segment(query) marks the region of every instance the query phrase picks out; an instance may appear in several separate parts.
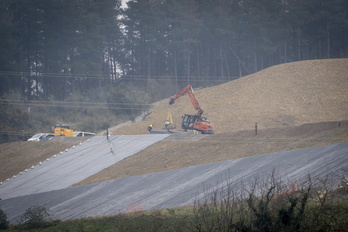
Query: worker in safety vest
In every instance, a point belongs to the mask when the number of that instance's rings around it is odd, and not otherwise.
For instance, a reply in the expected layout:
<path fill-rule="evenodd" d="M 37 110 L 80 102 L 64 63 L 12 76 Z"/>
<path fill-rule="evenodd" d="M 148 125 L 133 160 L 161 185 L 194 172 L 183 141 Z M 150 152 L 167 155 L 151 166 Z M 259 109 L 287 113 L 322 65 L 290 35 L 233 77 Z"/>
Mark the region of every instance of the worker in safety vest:
<path fill-rule="evenodd" d="M 155 126 L 152 124 L 150 124 L 147 129 L 148 129 L 148 130 L 150 133 L 153 128 Z"/>
<path fill-rule="evenodd" d="M 165 122 L 165 128 L 168 129 L 168 125 L 171 123 L 167 120 Z"/>

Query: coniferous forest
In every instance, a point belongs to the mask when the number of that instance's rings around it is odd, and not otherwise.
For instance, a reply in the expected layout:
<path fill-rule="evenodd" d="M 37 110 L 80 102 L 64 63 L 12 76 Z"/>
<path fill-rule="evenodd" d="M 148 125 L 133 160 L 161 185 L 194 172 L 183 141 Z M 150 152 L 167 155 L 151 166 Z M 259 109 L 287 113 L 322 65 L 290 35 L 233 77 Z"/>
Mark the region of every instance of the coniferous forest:
<path fill-rule="evenodd" d="M 127 1 L 127 7 L 123 7 L 120 0 L 1 0 L 0 8 L 0 96 L 16 96 L 16 103 L 33 101 L 48 102 L 56 101 L 90 102 L 110 104 L 147 104 L 172 94 L 181 87 L 189 83 L 196 87 L 210 86 L 232 80 L 276 64 L 304 60 L 348 57 L 348 1 L 344 0 L 136 0 Z M 128 107 L 114 107 L 114 113 L 125 113 Z"/>

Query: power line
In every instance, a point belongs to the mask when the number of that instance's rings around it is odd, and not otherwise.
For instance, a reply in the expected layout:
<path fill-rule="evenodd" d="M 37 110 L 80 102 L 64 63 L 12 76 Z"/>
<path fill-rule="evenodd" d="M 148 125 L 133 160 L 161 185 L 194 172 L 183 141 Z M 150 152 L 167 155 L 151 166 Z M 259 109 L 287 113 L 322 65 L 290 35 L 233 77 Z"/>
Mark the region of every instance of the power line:
<path fill-rule="evenodd" d="M 109 75 L 89 74 L 74 74 L 52 73 L 40 73 L 37 75 L 33 75 L 32 73 L 28 72 L 1 71 L 0 71 L 0 75 L 6 75 L 11 76 L 24 77 L 29 76 L 33 78 L 67 78 L 72 79 L 76 78 L 89 79 L 99 79 L 103 78 L 117 81 L 118 80 L 123 81 L 127 80 L 136 81 L 161 80 L 174 80 L 185 81 L 189 80 L 196 81 L 210 81 L 214 80 L 219 81 L 224 81 L 235 80 L 241 77 L 211 76 L 206 76 L 202 75 L 196 76 L 178 76 L 160 75 L 154 76 L 156 75 L 151 75 L 151 77 L 143 75 L 127 75 L 127 74 L 117 77 L 113 77 Z"/>
<path fill-rule="evenodd" d="M 193 76 L 187 76 L 157 75 L 151 75 L 151 77 L 143 75 L 128 75 L 126 74 L 121 76 L 114 77 L 109 75 L 93 74 L 75 74 L 53 73 L 40 73 L 37 75 L 33 75 L 33 73 L 27 72 L 2 71 L 1 71 L 0 72 L 0 79 L 2 75 L 6 75 L 16 77 L 26 77 L 30 76 L 31 78 L 36 79 L 55 78 L 76 79 L 77 81 L 81 81 L 87 79 L 97 79 L 101 81 L 107 80 L 115 82 L 120 81 L 143 81 L 141 82 L 148 81 L 178 81 L 183 82 L 181 81 L 204 82 L 208 82 L 212 81 L 213 82 L 224 83 L 230 81 L 236 80 L 243 77 L 237 76 L 230 77 L 226 76 L 207 76 L 203 75 Z M 348 80 L 342 80 L 341 84 L 348 82 Z"/>
<path fill-rule="evenodd" d="M 73 104 L 80 105 L 78 104 L 99 105 L 101 104 L 106 105 L 127 105 L 127 106 L 131 105 L 135 105 L 140 106 L 140 105 L 147 106 L 151 106 L 154 104 L 138 103 L 129 103 L 125 102 L 121 103 L 122 102 L 117 103 L 103 102 L 81 102 L 63 101 L 42 101 L 28 100 L 22 101 L 24 100 L 8 99 L 0 99 L 0 104 L 4 103 L 5 104 L 13 104 L 17 103 L 26 104 L 33 104 L 31 105 L 40 104 Z"/>
<path fill-rule="evenodd" d="M 0 100 L 0 105 L 9 105 L 31 107 L 54 107 L 73 108 L 82 109 L 80 108 L 89 109 L 103 109 L 126 110 L 143 110 L 147 108 L 149 108 L 153 106 L 153 104 L 137 103 L 106 103 L 98 102 L 100 103 L 94 102 L 75 102 L 53 101 L 32 101 L 12 100 L 7 99 L 5 100 Z"/>
<path fill-rule="evenodd" d="M 82 109 L 80 108 L 91 109 L 106 109 L 129 110 L 143 110 L 147 108 L 153 107 L 153 104 L 129 103 L 101 103 L 79 102 L 66 102 L 52 101 L 54 102 L 46 101 L 25 101 L 25 102 L 18 100 L 0 100 L 0 105 L 11 105 L 31 107 L 54 107 L 77 108 Z M 256 110 L 249 106 L 237 107 L 230 105 L 231 109 L 231 115 L 235 112 L 256 112 L 261 113 L 278 111 L 279 112 L 303 112 L 303 109 L 290 109 L 292 110 L 287 109 L 265 110 L 266 109 L 260 110 Z M 332 110 L 332 107 L 321 107 L 317 109 L 311 109 L 311 112 L 322 112 L 325 110 Z M 221 106 L 222 107 L 226 107 L 226 104 L 214 104 L 215 107 Z M 347 102 L 348 104 L 348 99 L 340 102 L 340 104 Z M 347 109 L 343 108 L 339 111 L 347 112 Z M 308 107 L 305 104 L 302 108 Z"/>
<path fill-rule="evenodd" d="M 33 133 L 26 131 L 20 132 L 22 131 L 0 131 L 0 135 L 8 135 L 17 136 L 15 135 L 20 136 L 29 136 L 33 134 Z"/>
<path fill-rule="evenodd" d="M 33 105 L 29 104 L 23 104 L 17 103 L 19 104 L 14 104 L 12 105 L 17 105 L 35 107 L 59 107 L 70 108 L 74 108 L 81 109 L 79 108 L 90 109 L 107 109 L 124 110 L 143 110 L 146 108 L 144 107 L 139 106 L 137 107 L 120 107 L 106 106 L 108 105 L 102 106 L 87 106 L 69 105 L 57 105 L 51 104 L 53 105 L 45 104 L 37 104 Z M 0 103 L 0 105 L 3 105 L 3 103 Z"/>

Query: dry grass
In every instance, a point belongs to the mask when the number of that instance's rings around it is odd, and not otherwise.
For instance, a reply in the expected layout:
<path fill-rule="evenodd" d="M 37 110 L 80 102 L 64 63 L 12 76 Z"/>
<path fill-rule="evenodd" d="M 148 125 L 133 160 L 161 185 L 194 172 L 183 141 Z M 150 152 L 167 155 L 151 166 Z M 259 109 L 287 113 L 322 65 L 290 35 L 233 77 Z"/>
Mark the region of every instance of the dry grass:
<path fill-rule="evenodd" d="M 203 116 L 207 117 L 215 126 L 215 133 L 220 134 L 253 129 L 256 122 L 259 128 L 275 128 L 287 126 L 294 126 L 309 123 L 348 120 L 348 59 L 333 59 L 331 60 L 317 60 L 289 63 L 271 67 L 257 73 L 220 85 L 195 91 L 196 96 L 204 112 Z M 142 122 L 126 126 L 112 131 L 117 134 L 141 134 L 146 133 L 146 129 L 149 124 L 155 124 L 155 129 L 161 129 L 162 125 L 166 119 L 168 110 L 172 113 L 174 122 L 180 125 L 182 115 L 186 113 L 196 113 L 188 98 L 184 96 L 178 99 L 172 106 L 168 105 L 169 100 L 156 105 L 150 115 Z"/>
<path fill-rule="evenodd" d="M 77 185 L 81 185 L 96 182 L 105 181 L 128 176 L 139 175 L 174 169 L 209 163 L 234 159 L 263 154 L 317 146 L 326 145 L 344 142 L 348 142 L 348 121 L 339 123 L 335 122 L 308 124 L 300 126 L 286 127 L 282 128 L 266 129 L 259 131 L 257 137 L 254 130 L 231 133 L 207 135 L 180 134 L 173 135 L 162 141 L 153 145 L 146 149 L 86 179 Z"/>
<path fill-rule="evenodd" d="M 0 158 L 1 162 L 0 175 L 0 181 L 3 181 L 25 170 L 30 168 L 34 165 L 36 165 L 40 162 L 44 161 L 48 158 L 51 158 L 53 155 L 65 150 L 66 148 L 70 148 L 75 145 L 85 140 L 85 138 L 76 138 L 56 137 L 50 141 L 34 142 L 16 142 L 0 144 Z"/>
<path fill-rule="evenodd" d="M 348 142 L 348 128 L 347 124 L 348 116 L 348 59 L 332 59 L 297 62 L 275 66 L 254 74 L 220 85 L 195 91 L 196 97 L 205 111 L 204 115 L 216 125 L 216 135 L 195 135 L 191 133 L 171 136 L 167 139 L 149 147 L 143 151 L 122 161 L 83 181 L 78 184 L 85 184 L 118 178 L 133 175 L 137 175 L 238 158 L 255 155 L 342 142 Z M 41 143 L 31 143 L 25 142 L 0 145 L 0 158 L 1 162 L 0 181 L 10 177 L 26 169 L 79 142 L 70 138 L 58 138 L 52 141 Z M 169 106 L 167 101 L 156 104 L 151 113 L 144 121 L 128 125 L 111 130 L 114 134 L 146 134 L 148 124 L 155 124 L 155 129 L 161 129 L 161 125 L 166 119 L 168 111 L 172 113 L 174 122 L 180 126 L 181 116 L 185 113 L 195 113 L 193 108 L 187 97 L 181 97 L 174 105 Z M 254 137 L 254 126 L 257 122 L 259 131 L 258 135 Z"/>

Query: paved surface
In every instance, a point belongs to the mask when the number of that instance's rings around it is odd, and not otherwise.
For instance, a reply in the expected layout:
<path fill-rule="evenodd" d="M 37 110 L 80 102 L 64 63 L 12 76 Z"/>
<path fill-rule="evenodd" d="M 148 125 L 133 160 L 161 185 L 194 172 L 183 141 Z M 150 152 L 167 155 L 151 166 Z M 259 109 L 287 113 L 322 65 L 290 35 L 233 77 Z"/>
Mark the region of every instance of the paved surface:
<path fill-rule="evenodd" d="M 168 130 L 170 131 L 166 130 L 151 130 L 150 133 L 153 134 L 182 134 L 187 132 L 184 131 L 174 131 Z"/>
<path fill-rule="evenodd" d="M 153 135 L 148 134 L 144 135 L 120 135 L 110 136 L 109 141 L 107 141 L 106 137 L 98 136 L 91 137 L 88 141 L 56 155 L 50 159 L 42 162 L 31 169 L 3 183 L 0 187 L 0 198 L 3 199 L 20 196 L 66 188 L 114 164 L 127 157 L 132 155 L 149 146 L 167 137 L 169 135 Z"/>
<path fill-rule="evenodd" d="M 49 208 L 54 216 L 61 219 L 66 219 L 108 215 L 140 210 L 147 210 L 188 205 L 193 204 L 194 200 L 202 198 L 206 192 L 212 188 L 218 188 L 234 181 L 237 186 L 241 179 L 245 183 L 256 177 L 260 177 L 275 170 L 277 175 L 293 180 L 306 179 L 309 173 L 312 177 L 325 176 L 329 173 L 339 171 L 344 167 L 348 167 L 348 143 L 341 143 L 328 146 L 310 148 L 285 152 L 255 156 L 241 159 L 208 164 L 144 175 L 122 178 L 110 181 L 46 192 L 11 198 L 0 201 L 0 206 L 6 213 L 11 222 L 15 223 L 25 210 L 34 205 L 41 205 Z"/>

